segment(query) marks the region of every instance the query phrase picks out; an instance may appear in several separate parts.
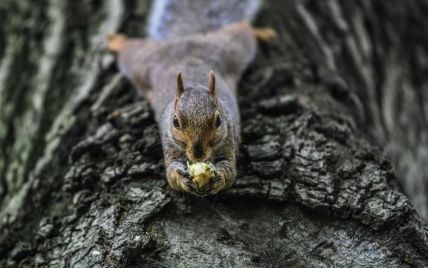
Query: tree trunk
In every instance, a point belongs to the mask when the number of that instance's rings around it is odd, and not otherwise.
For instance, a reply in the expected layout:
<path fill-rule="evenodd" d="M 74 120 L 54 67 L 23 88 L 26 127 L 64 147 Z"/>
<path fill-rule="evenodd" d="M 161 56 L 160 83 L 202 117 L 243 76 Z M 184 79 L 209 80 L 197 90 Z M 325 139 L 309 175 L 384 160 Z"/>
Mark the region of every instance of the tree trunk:
<path fill-rule="evenodd" d="M 208 198 L 199 198 L 172 191 L 166 183 L 159 134 L 149 104 L 118 74 L 113 57 L 103 50 L 103 39 L 108 32 L 123 32 L 132 36 L 142 36 L 149 9 L 149 1 L 14 1 L 0 1 L 0 200 L 0 266 L 78 267 L 428 267 L 428 224 L 417 214 L 415 203 L 423 216 L 428 214 L 426 195 L 428 187 L 427 119 L 428 81 L 423 75 L 427 68 L 428 3 L 422 0 L 296 1 L 265 1 L 255 25 L 274 27 L 280 39 L 274 44 L 261 44 L 257 58 L 245 74 L 239 87 L 242 122 L 242 141 L 237 183 L 230 191 Z M 402 188 L 412 198 L 412 202 L 401 192 Z"/>

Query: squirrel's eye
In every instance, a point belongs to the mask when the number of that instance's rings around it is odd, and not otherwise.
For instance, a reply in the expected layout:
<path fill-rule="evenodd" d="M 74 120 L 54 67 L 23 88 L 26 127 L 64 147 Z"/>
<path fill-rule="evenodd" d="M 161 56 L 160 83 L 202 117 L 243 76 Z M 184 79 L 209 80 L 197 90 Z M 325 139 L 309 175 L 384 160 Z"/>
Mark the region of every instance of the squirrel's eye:
<path fill-rule="evenodd" d="M 218 115 L 216 119 L 215 126 L 217 128 L 219 128 L 222 122 L 221 119 L 220 115 Z"/>
<path fill-rule="evenodd" d="M 180 128 L 180 125 L 178 120 L 176 116 L 174 114 L 173 120 L 173 124 L 175 128 Z"/>

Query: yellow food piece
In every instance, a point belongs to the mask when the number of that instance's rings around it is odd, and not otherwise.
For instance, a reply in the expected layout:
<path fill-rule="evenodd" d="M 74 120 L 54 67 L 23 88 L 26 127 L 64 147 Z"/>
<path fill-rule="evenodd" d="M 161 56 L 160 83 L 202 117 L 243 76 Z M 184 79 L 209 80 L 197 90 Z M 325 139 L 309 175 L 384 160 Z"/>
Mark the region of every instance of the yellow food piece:
<path fill-rule="evenodd" d="M 212 163 L 207 161 L 208 162 L 198 162 L 190 165 L 187 162 L 188 170 L 187 170 L 190 174 L 192 179 L 198 187 L 199 188 L 203 187 L 205 185 L 210 182 L 211 178 L 215 177 L 217 174 L 216 168 L 215 167 Z"/>

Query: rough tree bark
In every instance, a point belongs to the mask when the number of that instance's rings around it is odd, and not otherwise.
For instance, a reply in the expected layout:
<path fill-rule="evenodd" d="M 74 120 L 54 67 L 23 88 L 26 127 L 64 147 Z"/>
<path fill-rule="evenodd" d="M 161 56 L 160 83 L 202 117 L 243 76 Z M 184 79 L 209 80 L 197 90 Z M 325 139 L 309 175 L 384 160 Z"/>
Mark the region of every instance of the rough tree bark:
<path fill-rule="evenodd" d="M 417 191 L 427 192 L 427 107 L 427 81 L 423 74 L 427 66 L 427 1 L 386 1 L 265 1 L 256 24 L 275 28 L 281 37 L 276 45 L 261 45 L 257 59 L 246 73 L 239 88 L 243 138 L 239 163 L 239 177 L 233 189 L 214 197 L 202 199 L 170 191 L 165 181 L 159 134 L 149 106 L 117 72 L 112 57 L 102 50 L 102 41 L 106 33 L 119 31 L 142 37 L 149 8 L 149 1 L 67 1 L 63 0 L 17 1 L 0 1 L 0 221 L 0 266 L 85 267 L 390 267 L 428 266 L 428 226 L 402 191 L 400 185 L 413 197 L 425 216 L 427 203 Z M 386 148 L 399 167 L 397 172 L 380 148 Z"/>

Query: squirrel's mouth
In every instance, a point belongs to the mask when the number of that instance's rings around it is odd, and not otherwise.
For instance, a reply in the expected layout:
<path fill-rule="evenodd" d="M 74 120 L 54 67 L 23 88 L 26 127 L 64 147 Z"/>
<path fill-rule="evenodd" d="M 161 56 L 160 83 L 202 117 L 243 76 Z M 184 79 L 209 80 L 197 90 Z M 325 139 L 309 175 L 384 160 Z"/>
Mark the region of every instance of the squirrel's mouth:
<path fill-rule="evenodd" d="M 188 159 L 192 162 L 199 162 L 206 161 L 210 158 L 211 154 L 211 150 L 209 149 L 205 149 L 201 152 L 193 150 L 188 150 L 186 154 Z"/>
<path fill-rule="evenodd" d="M 206 155 L 199 157 L 195 157 L 191 154 L 188 154 L 187 156 L 190 161 L 193 162 L 200 162 L 205 161 L 209 158 L 205 156 Z"/>
<path fill-rule="evenodd" d="M 188 146 L 187 151 L 186 153 L 188 158 L 193 162 L 199 162 L 207 160 L 210 156 L 211 154 L 211 150 L 208 146 L 204 146 L 201 142 L 198 142 Z"/>

